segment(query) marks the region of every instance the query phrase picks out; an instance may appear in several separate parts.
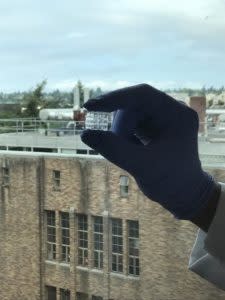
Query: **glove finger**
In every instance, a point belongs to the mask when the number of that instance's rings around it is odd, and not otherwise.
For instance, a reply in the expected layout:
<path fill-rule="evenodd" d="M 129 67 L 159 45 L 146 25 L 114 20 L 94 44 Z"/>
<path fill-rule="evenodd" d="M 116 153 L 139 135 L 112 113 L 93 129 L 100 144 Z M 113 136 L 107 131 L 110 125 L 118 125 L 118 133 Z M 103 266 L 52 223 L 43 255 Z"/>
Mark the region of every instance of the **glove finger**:
<path fill-rule="evenodd" d="M 125 109 L 132 108 L 136 108 L 141 105 L 144 95 L 146 91 L 146 84 L 140 84 L 138 85 L 132 86 L 125 88 L 119 89 L 102 95 L 96 98 L 89 99 L 83 106 L 84 107 L 88 110 L 97 111 L 111 112 L 120 109 L 127 108 Z"/>
<path fill-rule="evenodd" d="M 145 150 L 143 145 L 136 145 L 132 143 L 117 135 L 110 131 L 92 130 L 84 130 L 81 134 L 81 140 L 90 147 L 98 152 L 107 159 L 116 165 L 132 174 L 134 174 L 141 166 L 138 161 L 138 157 L 141 157 L 142 150 Z"/>
<path fill-rule="evenodd" d="M 102 95 L 98 97 L 90 99 L 82 106 L 88 110 L 94 111 L 111 112 L 120 109 L 132 109 L 141 108 L 145 111 L 152 112 L 150 113 L 155 114 L 157 109 L 163 109 L 165 105 L 169 106 L 180 105 L 182 101 L 178 101 L 173 98 L 165 93 L 147 84 L 140 84 L 116 90 Z"/>
<path fill-rule="evenodd" d="M 104 112 L 111 112 L 116 110 L 125 109 L 140 110 L 148 117 L 144 118 L 151 120 L 151 124 L 153 129 L 157 135 L 163 133 L 163 134 L 172 128 L 176 128 L 179 124 L 179 112 L 186 112 L 191 109 L 188 106 L 181 102 L 176 100 L 170 96 L 159 90 L 147 84 L 139 84 L 131 87 L 120 89 L 104 94 L 97 98 L 88 100 L 83 106 L 88 110 Z"/>

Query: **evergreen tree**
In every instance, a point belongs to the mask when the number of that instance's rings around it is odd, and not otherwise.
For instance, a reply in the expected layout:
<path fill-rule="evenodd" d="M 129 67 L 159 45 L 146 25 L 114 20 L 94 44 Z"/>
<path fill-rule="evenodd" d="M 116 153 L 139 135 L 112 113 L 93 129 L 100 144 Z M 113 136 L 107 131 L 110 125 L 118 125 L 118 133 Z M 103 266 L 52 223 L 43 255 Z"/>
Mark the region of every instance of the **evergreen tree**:
<path fill-rule="evenodd" d="M 23 116 L 26 117 L 30 117 L 37 118 L 39 113 L 39 110 L 47 106 L 47 103 L 44 96 L 44 89 L 47 83 L 46 79 L 45 81 L 44 79 L 41 83 L 37 84 L 36 88 L 32 91 L 28 92 L 29 93 L 24 94 L 22 102 L 25 109 L 23 113 Z"/>

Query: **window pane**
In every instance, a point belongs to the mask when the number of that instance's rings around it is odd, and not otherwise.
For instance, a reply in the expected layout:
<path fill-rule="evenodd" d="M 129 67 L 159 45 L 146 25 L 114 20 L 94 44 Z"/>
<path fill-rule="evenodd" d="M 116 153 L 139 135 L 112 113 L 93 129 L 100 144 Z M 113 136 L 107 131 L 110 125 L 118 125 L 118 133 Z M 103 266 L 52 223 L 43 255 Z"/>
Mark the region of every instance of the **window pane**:
<path fill-rule="evenodd" d="M 134 274 L 134 269 L 133 265 L 130 265 L 129 268 L 129 274 Z"/>
<path fill-rule="evenodd" d="M 127 176 L 122 175 L 121 177 L 120 175 L 120 185 L 124 186 L 128 186 L 129 182 L 129 177 Z"/>
<path fill-rule="evenodd" d="M 129 192 L 128 186 L 120 186 L 120 192 L 121 196 L 127 196 L 128 194 L 128 190 Z"/>
<path fill-rule="evenodd" d="M 60 171 L 58 170 L 53 170 L 53 178 L 56 179 L 60 179 Z"/>
<path fill-rule="evenodd" d="M 47 243 L 47 259 L 51 260 L 56 259 L 56 245 L 51 243 Z"/>
<path fill-rule="evenodd" d="M 139 226 L 138 221 L 130 221 L 129 219 L 128 224 L 128 235 L 129 235 L 128 239 L 128 243 L 129 263 L 129 274 L 137 276 L 139 275 L 139 231 Z"/>
<path fill-rule="evenodd" d="M 46 288 L 47 292 L 47 300 L 56 300 L 56 288 L 51 286 L 47 286 Z"/>
<path fill-rule="evenodd" d="M 78 263 L 79 265 L 83 265 L 83 251 L 80 249 L 78 249 Z"/>
<path fill-rule="evenodd" d="M 55 226 L 55 212 L 53 211 L 47 211 L 47 225 L 50 225 Z"/>
<path fill-rule="evenodd" d="M 47 219 L 47 238 L 46 242 L 47 244 L 47 259 L 51 260 L 55 260 L 56 258 L 56 235 L 55 218 L 55 211 L 46 211 Z"/>
<path fill-rule="evenodd" d="M 60 290 L 60 300 L 70 300 L 70 291 L 69 290 L 61 289 Z"/>
<path fill-rule="evenodd" d="M 87 223 L 87 216 L 85 215 L 78 215 L 78 229 L 81 230 L 86 230 L 86 231 L 88 230 Z"/>
<path fill-rule="evenodd" d="M 55 236 L 56 232 L 56 228 L 55 227 L 51 227 L 49 226 L 48 225 L 47 230 L 48 235 L 52 235 Z"/>
<path fill-rule="evenodd" d="M 93 226 L 94 231 L 93 235 L 94 251 L 94 267 L 99 269 L 103 267 L 103 218 L 99 216 L 95 216 L 94 218 L 93 216 L 94 228 Z"/>
<path fill-rule="evenodd" d="M 68 238 L 64 238 L 63 236 L 62 240 L 62 244 L 69 245 L 70 245 L 70 239 Z"/>
<path fill-rule="evenodd" d="M 112 271 L 117 271 L 117 264 L 113 263 L 112 264 Z"/>
<path fill-rule="evenodd" d="M 100 255 L 100 268 L 103 268 L 103 252 L 101 252 Z"/>
<path fill-rule="evenodd" d="M 99 264 L 98 265 L 99 261 L 98 252 L 94 252 L 94 267 L 97 268 L 98 268 Z"/>
<path fill-rule="evenodd" d="M 52 176 L 53 184 L 54 188 L 57 188 L 57 190 L 60 186 L 60 171 L 57 170 L 53 170 Z"/>
<path fill-rule="evenodd" d="M 139 226 L 138 221 L 129 221 L 131 220 L 128 221 L 129 225 L 129 237 L 134 237 L 138 238 L 139 236 Z"/>
<path fill-rule="evenodd" d="M 83 293 L 79 293 L 79 292 L 75 295 L 77 296 L 77 300 L 88 300 L 88 294 Z"/>
<path fill-rule="evenodd" d="M 78 216 L 78 264 L 80 265 L 87 266 L 88 264 L 88 231 L 87 233 L 88 225 L 88 220 L 86 215 L 80 214 Z"/>
<path fill-rule="evenodd" d="M 122 264 L 118 264 L 118 271 L 122 273 L 123 271 L 123 265 Z"/>
<path fill-rule="evenodd" d="M 122 227 L 122 220 L 120 219 L 112 219 L 112 262 L 112 269 L 113 271 L 122 272 L 123 270 L 123 256 L 119 254 L 123 254 L 123 246 Z"/>
<path fill-rule="evenodd" d="M 103 300 L 103 298 L 99 296 L 94 296 L 93 294 L 92 299 L 93 300 Z"/>
<path fill-rule="evenodd" d="M 10 180 L 9 168 L 7 167 L 2 167 L 2 173 L 3 179 L 2 177 L 3 183 L 4 185 L 8 185 Z"/>
<path fill-rule="evenodd" d="M 139 271 L 139 267 L 137 267 L 136 270 L 136 275 L 139 276 L 140 275 Z"/>
<path fill-rule="evenodd" d="M 62 229 L 62 234 L 64 237 L 68 237 L 69 238 L 70 237 L 69 233 L 69 229 Z"/>
<path fill-rule="evenodd" d="M 70 227 L 69 222 L 69 213 L 65 212 L 62 212 L 61 215 L 61 227 L 69 228 Z"/>

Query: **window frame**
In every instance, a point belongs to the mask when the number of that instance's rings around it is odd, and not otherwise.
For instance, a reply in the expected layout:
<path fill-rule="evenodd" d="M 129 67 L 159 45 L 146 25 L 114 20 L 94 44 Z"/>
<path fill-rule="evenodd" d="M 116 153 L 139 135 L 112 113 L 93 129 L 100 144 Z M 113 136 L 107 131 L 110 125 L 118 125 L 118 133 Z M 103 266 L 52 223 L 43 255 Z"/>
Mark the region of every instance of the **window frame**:
<path fill-rule="evenodd" d="M 116 273 L 120 273 L 120 274 L 124 272 L 124 265 L 123 267 L 124 259 L 124 251 L 123 230 L 123 220 L 118 218 L 111 218 L 111 271 Z M 121 234 L 116 234 L 112 232 L 118 230 L 118 228 L 121 228 Z M 114 227 L 114 226 L 113 222 L 117 222 L 119 221 L 121 226 Z M 114 251 L 114 247 L 117 248 L 122 248 L 122 251 Z M 121 243 L 114 243 L 113 239 L 114 240 L 121 241 Z M 115 270 L 113 266 L 114 265 L 116 266 Z"/>
<path fill-rule="evenodd" d="M 69 212 L 60 212 L 60 222 L 61 240 L 61 245 L 60 261 L 66 263 L 70 264 L 70 217 Z M 68 227 L 65 227 L 63 224 L 63 216 L 65 216 L 67 217 Z M 68 243 L 64 243 L 64 238 L 68 240 Z M 64 231 L 68 232 L 68 235 L 65 235 L 64 237 Z M 63 258 L 64 252 L 65 254 L 65 260 L 64 257 Z M 65 252 L 64 251 L 65 248 Z"/>
<path fill-rule="evenodd" d="M 89 299 L 89 295 L 85 293 L 79 292 L 77 292 L 76 295 L 76 299 L 79 300 L 88 300 Z"/>
<path fill-rule="evenodd" d="M 78 251 L 77 260 L 77 265 L 79 266 L 88 267 L 89 262 L 88 245 L 89 247 L 88 236 L 89 238 L 88 229 L 88 216 L 84 214 L 77 214 L 77 253 Z M 86 225 L 86 229 L 83 229 L 79 227 L 81 223 L 79 219 L 82 219 L 80 218 L 84 218 L 86 219 L 86 223 L 84 220 L 83 225 L 85 224 Z M 87 247 L 81 246 L 80 245 L 81 240 L 87 244 Z M 83 238 L 82 239 L 79 237 L 83 236 Z M 86 239 L 84 238 L 86 235 Z"/>
<path fill-rule="evenodd" d="M 93 219 L 93 266 L 95 269 L 99 269 L 102 270 L 103 268 L 103 264 L 104 246 L 104 240 L 103 221 L 103 217 L 101 216 L 94 216 L 92 217 Z M 100 226 L 101 228 L 101 230 L 97 231 L 95 230 L 95 226 Z M 97 249 L 98 247 L 94 247 L 96 246 L 96 243 L 98 243 L 98 245 L 103 245 L 99 247 L 101 249 Z M 96 258 L 95 260 L 95 255 L 97 255 L 97 264 L 95 264 Z M 101 221 L 100 223 L 95 222 L 98 220 L 102 220 Z M 96 237 L 98 237 L 98 242 L 96 239 Z"/>
<path fill-rule="evenodd" d="M 91 300 L 103 300 L 103 297 L 94 295 L 92 295 Z"/>
<path fill-rule="evenodd" d="M 5 187 L 10 185 L 10 171 L 9 166 L 2 166 L 2 186 L 6 186 Z"/>
<path fill-rule="evenodd" d="M 56 191 L 60 191 L 61 189 L 61 171 L 59 170 L 54 170 L 56 169 L 52 170 L 52 178 L 53 190 Z"/>
<path fill-rule="evenodd" d="M 139 244 L 139 222 L 136 220 L 127 220 L 127 236 L 128 246 L 127 244 L 128 250 L 128 275 L 137 277 L 140 276 L 140 257 L 139 253 L 140 249 Z M 131 228 L 134 224 L 136 227 Z M 137 247 L 133 247 L 133 245 L 137 245 Z M 137 251 L 137 254 L 134 253 L 134 251 Z M 133 272 L 130 271 L 132 267 L 133 271 Z M 133 233 L 136 232 L 135 234 Z"/>
<path fill-rule="evenodd" d="M 66 289 L 64 289 L 60 288 L 60 300 L 70 300 L 71 298 L 71 294 L 70 290 Z M 64 296 L 63 293 L 68 293 L 68 295 L 65 294 Z"/>
<path fill-rule="evenodd" d="M 55 295 L 55 300 L 57 299 L 57 288 L 53 286 L 47 285 L 45 286 L 46 294 L 46 299 L 49 300 L 53 300 L 51 299 L 50 298 L 49 291 L 50 289 L 54 289 Z"/>
<path fill-rule="evenodd" d="M 129 176 L 125 175 L 120 175 L 120 179 L 119 183 L 120 187 L 120 197 L 125 197 L 126 199 L 129 195 L 129 183 L 130 181 Z M 126 184 L 124 184 L 124 181 L 126 181 Z"/>
<path fill-rule="evenodd" d="M 57 236 L 56 227 L 56 212 L 52 210 L 46 210 L 46 259 L 52 261 L 56 261 L 56 255 L 57 251 L 56 244 L 56 234 Z M 54 215 L 54 224 L 49 224 L 48 221 L 49 219 L 48 214 L 50 214 Z M 49 240 L 49 236 L 54 236 L 54 241 Z M 51 232 L 51 231 L 55 233 L 53 235 Z M 49 256 L 49 252 L 50 253 L 52 257 Z M 50 252 L 49 251 L 49 246 L 50 248 Z M 50 217 L 52 217 L 51 215 Z"/>

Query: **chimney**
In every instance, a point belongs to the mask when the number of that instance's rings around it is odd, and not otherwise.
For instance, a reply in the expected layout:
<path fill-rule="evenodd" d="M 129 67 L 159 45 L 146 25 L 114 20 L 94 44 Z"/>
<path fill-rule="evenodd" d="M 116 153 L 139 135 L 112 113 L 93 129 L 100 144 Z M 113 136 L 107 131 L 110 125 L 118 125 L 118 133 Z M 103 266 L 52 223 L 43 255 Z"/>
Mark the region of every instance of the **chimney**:
<path fill-rule="evenodd" d="M 83 129 L 84 125 L 84 124 L 86 113 L 84 110 L 85 109 L 81 109 L 80 104 L 80 96 L 81 98 L 79 87 L 78 89 L 78 85 L 77 84 L 74 88 L 74 96 L 73 113 L 73 120 L 77 122 L 76 124 L 76 128 Z M 85 103 L 85 99 L 89 99 L 89 90 L 85 88 L 84 91 L 84 101 Z"/>
<path fill-rule="evenodd" d="M 73 109 L 76 110 L 80 109 L 80 92 L 78 86 L 75 86 L 74 89 L 74 104 Z"/>
<path fill-rule="evenodd" d="M 90 90 L 87 88 L 82 89 L 84 90 L 84 103 L 87 102 L 90 97 Z"/>
<path fill-rule="evenodd" d="M 192 96 L 191 98 L 190 96 L 190 101 L 189 106 L 193 109 L 198 113 L 199 121 L 199 133 L 203 134 L 205 133 L 205 129 L 206 113 L 206 97 L 204 96 Z"/>

